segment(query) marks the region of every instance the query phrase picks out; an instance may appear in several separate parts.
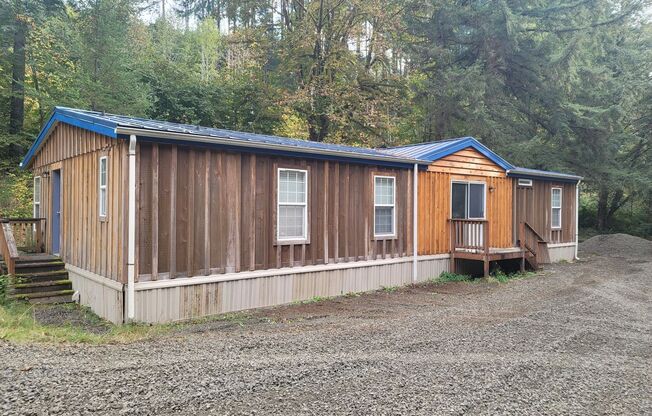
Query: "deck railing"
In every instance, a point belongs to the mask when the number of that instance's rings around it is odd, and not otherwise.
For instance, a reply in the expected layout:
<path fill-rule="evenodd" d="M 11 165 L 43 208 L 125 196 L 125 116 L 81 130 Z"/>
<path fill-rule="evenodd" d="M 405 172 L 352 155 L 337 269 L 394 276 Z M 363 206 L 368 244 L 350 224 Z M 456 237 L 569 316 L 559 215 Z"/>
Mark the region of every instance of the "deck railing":
<path fill-rule="evenodd" d="M 0 252 L 2 255 L 7 273 L 11 275 L 15 273 L 15 263 L 18 258 L 18 250 L 15 241 L 10 223 L 6 220 L 0 220 L 0 224 L 1 228 L 0 233 Z"/>
<path fill-rule="evenodd" d="M 480 251 L 488 254 L 489 248 L 489 228 L 487 220 L 454 219 L 450 219 L 450 244 L 451 252 L 460 249 Z"/>
<path fill-rule="evenodd" d="M 40 253 L 44 252 L 44 219 L 40 218 L 10 218 L 6 219 L 0 219 L 0 251 L 8 273 L 15 274 L 15 263 L 19 256 L 19 252 L 34 253 Z"/>
<path fill-rule="evenodd" d="M 21 251 L 29 253 L 40 253 L 44 252 L 44 226 L 45 219 L 41 218 L 9 218 L 2 220 L 8 222 L 11 226 L 17 248 Z"/>

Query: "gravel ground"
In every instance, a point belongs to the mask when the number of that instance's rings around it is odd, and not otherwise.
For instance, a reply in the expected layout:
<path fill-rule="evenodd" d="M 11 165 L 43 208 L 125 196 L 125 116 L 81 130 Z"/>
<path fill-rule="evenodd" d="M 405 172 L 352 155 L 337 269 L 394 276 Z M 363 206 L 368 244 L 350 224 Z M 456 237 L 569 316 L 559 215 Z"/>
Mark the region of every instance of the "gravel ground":
<path fill-rule="evenodd" d="M 317 303 L 283 307 L 251 313 L 243 322 L 206 322 L 152 341 L 123 345 L 16 345 L 0 343 L 3 364 L 0 373 L 0 414 L 278 414 L 424 414 L 652 414 L 652 330 L 651 297 L 652 257 L 629 257 L 626 250 L 607 256 L 590 256 L 578 263 L 553 265 L 535 277 L 507 283 L 461 283 L 415 287 L 389 293 L 385 291 Z"/>

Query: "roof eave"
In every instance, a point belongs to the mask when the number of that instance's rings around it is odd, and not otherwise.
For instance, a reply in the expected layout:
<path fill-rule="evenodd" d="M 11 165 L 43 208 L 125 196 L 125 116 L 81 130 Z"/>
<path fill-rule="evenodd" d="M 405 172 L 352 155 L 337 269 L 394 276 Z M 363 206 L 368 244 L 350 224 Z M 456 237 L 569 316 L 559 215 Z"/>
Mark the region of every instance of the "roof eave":
<path fill-rule="evenodd" d="M 88 116 L 81 116 L 77 113 L 69 111 L 65 108 L 55 107 L 46 124 L 42 129 L 25 156 L 19 166 L 23 169 L 28 168 L 33 160 L 33 158 L 41 147 L 52 129 L 57 123 L 62 122 L 117 139 L 116 124 Z"/>
<path fill-rule="evenodd" d="M 225 137 L 212 136 L 155 130 L 142 128 L 118 126 L 117 131 L 118 134 L 142 136 L 202 143 L 222 145 L 245 148 L 258 149 L 266 149 L 282 151 L 301 154 L 308 154 L 330 156 L 352 159 L 361 159 L 388 163 L 428 165 L 430 161 L 410 158 L 401 158 L 388 155 L 384 156 L 334 150 L 301 148 L 293 146 L 255 142 L 247 142 L 242 140 Z"/>
<path fill-rule="evenodd" d="M 565 174 L 556 172 L 532 172 L 519 170 L 518 168 L 507 170 L 508 177 L 522 178 L 533 179 L 538 179 L 557 180 L 569 182 L 579 182 L 585 179 L 581 176 L 569 174 Z"/>

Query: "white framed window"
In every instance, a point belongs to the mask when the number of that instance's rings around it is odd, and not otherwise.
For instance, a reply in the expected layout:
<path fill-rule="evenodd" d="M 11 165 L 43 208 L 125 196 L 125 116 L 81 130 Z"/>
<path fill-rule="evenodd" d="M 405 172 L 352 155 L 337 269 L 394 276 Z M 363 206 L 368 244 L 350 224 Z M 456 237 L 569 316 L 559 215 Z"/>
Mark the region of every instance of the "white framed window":
<path fill-rule="evenodd" d="M 303 241 L 307 240 L 307 228 L 308 206 L 307 202 L 308 194 L 308 171 L 296 169 L 279 168 L 277 180 L 277 241 Z"/>
<path fill-rule="evenodd" d="M 395 224 L 396 220 L 395 209 L 395 177 L 391 176 L 374 176 L 374 237 L 390 237 L 395 235 Z"/>
<path fill-rule="evenodd" d="M 486 216 L 486 184 L 482 182 L 456 181 L 451 181 L 451 218 L 456 219 L 465 219 L 484 220 Z"/>
<path fill-rule="evenodd" d="M 551 188 L 551 228 L 556 229 L 560 229 L 562 225 L 562 188 Z"/>
<path fill-rule="evenodd" d="M 41 176 L 35 176 L 33 184 L 33 218 L 41 218 Z"/>
<path fill-rule="evenodd" d="M 531 179 L 525 179 L 522 178 L 518 179 L 518 186 L 529 187 L 531 187 L 533 183 Z"/>
<path fill-rule="evenodd" d="M 108 158 L 107 156 L 103 156 L 99 158 L 99 191 L 98 195 L 99 199 L 99 217 L 107 217 L 107 175 L 108 163 L 107 165 Z"/>

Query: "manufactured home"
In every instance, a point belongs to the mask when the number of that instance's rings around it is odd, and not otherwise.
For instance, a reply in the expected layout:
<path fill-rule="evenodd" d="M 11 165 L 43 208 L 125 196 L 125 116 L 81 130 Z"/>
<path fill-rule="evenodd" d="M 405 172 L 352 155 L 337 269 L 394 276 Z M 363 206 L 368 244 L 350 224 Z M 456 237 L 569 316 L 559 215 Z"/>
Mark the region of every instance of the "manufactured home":
<path fill-rule="evenodd" d="M 481 263 L 486 274 L 493 263 L 518 259 L 525 266 L 575 257 L 578 176 L 516 168 L 471 137 L 388 149 L 368 149 L 209 128 L 57 107 L 21 164 L 34 173 L 34 218 L 3 220 L 0 247 L 7 270 L 26 279 L 18 296 L 35 301 L 66 300 L 73 294 L 101 316 L 112 321 L 166 322 L 228 312 L 424 281 L 445 271 L 462 269 L 469 262 Z"/>

